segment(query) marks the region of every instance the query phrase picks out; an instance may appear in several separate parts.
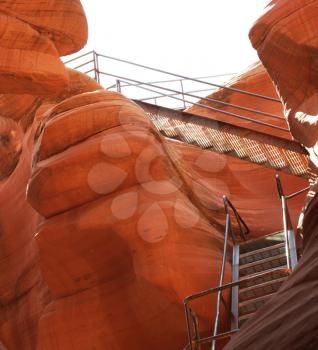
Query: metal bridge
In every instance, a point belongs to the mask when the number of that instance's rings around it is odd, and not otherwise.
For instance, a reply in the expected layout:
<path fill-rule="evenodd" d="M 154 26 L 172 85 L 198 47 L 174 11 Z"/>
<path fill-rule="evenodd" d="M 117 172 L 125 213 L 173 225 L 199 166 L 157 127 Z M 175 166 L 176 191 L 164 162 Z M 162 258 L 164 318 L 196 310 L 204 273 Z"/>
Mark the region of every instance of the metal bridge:
<path fill-rule="evenodd" d="M 298 143 L 289 139 L 289 130 L 286 122 L 286 127 L 275 125 L 275 120 L 283 120 L 282 116 L 272 114 L 253 108 L 235 105 L 228 102 L 201 96 L 195 93 L 204 93 L 211 92 L 218 88 L 229 90 L 236 93 L 275 103 L 282 103 L 278 99 L 214 83 L 205 79 L 212 77 L 193 78 L 109 56 L 92 51 L 65 62 L 67 66 L 89 75 L 99 83 L 103 82 L 103 76 L 113 80 L 109 88 L 121 92 L 129 87 L 135 89 L 134 96 L 129 95 L 129 89 L 125 91 L 126 96 L 132 98 L 144 109 L 155 126 L 163 135 L 204 149 L 233 156 L 245 160 L 288 173 L 310 179 L 315 176 L 308 170 L 308 158 L 307 151 Z M 174 78 L 169 80 L 161 80 L 153 82 L 142 82 L 137 79 L 107 72 L 103 69 L 112 61 L 144 70 L 158 73 Z M 191 105 L 196 105 L 211 111 L 211 118 L 188 113 L 182 109 Z M 235 125 L 231 122 L 213 120 L 213 112 L 221 113 L 229 118 L 250 123 L 252 127 Z M 238 112 L 231 112 L 204 104 L 199 101 L 217 102 L 221 105 L 233 107 Z M 172 109 L 164 106 L 163 98 L 181 102 L 183 106 Z M 185 81 L 201 85 L 201 89 L 187 91 L 183 88 Z M 154 95 L 136 98 L 136 90 L 143 91 Z M 166 82 L 180 84 L 180 90 L 166 86 Z M 271 129 L 287 135 L 281 137 L 270 134 Z M 273 123 L 265 122 L 261 120 L 262 116 L 273 119 Z M 245 116 L 243 111 L 253 113 L 253 118 Z"/>

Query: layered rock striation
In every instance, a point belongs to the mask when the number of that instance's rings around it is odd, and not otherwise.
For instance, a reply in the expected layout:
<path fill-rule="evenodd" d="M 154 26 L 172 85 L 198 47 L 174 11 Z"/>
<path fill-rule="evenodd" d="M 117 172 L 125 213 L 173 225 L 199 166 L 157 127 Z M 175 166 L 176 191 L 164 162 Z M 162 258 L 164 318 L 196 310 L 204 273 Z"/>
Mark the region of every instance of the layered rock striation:
<path fill-rule="evenodd" d="M 157 132 L 142 109 L 120 94 L 103 90 L 96 82 L 81 74 L 65 68 L 58 57 L 78 50 L 86 41 L 87 30 L 85 17 L 79 1 L 2 1 L 0 5 L 2 32 L 0 67 L 0 198 L 3 208 L 0 214 L 1 245 L 0 259 L 3 272 L 0 277 L 0 345 L 10 350 L 105 349 L 119 350 L 126 349 L 182 349 L 186 342 L 186 329 L 182 301 L 187 295 L 217 285 L 221 266 L 224 222 L 224 215 L 221 199 L 223 194 L 229 194 L 251 227 L 253 237 L 272 232 L 280 228 L 279 200 L 276 194 L 273 170 L 166 139 Z M 277 96 L 262 66 L 258 65 L 229 84 L 265 95 Z M 202 334 L 209 334 L 215 313 L 215 297 L 197 302 L 194 306 Z M 282 105 L 276 102 L 259 105 L 252 98 L 245 100 L 235 94 L 220 91 L 215 93 L 218 98 L 249 107 L 265 108 L 268 113 L 282 114 Z M 284 174 L 285 188 L 303 187 L 305 180 Z M 292 213 L 299 212 L 302 203 L 299 199 L 292 206 Z M 262 213 L 269 210 L 270 220 L 264 223 Z M 230 268 L 227 262 L 225 280 L 230 281 Z M 220 331 L 230 320 L 223 316 Z M 242 122 L 249 129 L 250 123 Z"/>
<path fill-rule="evenodd" d="M 317 95 L 317 40 L 318 2 L 302 0 L 291 1 L 277 0 L 271 2 L 266 12 L 256 23 L 250 33 L 251 40 L 276 87 L 282 100 L 292 135 L 308 149 L 312 161 L 311 168 L 313 172 L 317 173 L 317 154 L 316 150 L 318 138 L 317 125 L 318 104 Z M 318 203 L 316 190 L 318 186 L 313 183 L 312 190 L 309 195 L 303 217 L 302 229 L 304 237 L 304 248 L 303 255 L 295 271 L 274 297 L 251 319 L 226 347 L 225 350 L 256 349 L 289 349 L 294 350 L 305 349 L 312 350 L 318 348 L 317 333 L 318 322 L 316 317 L 318 296 L 317 292 L 318 282 L 317 270 L 318 228 L 317 215 Z"/>

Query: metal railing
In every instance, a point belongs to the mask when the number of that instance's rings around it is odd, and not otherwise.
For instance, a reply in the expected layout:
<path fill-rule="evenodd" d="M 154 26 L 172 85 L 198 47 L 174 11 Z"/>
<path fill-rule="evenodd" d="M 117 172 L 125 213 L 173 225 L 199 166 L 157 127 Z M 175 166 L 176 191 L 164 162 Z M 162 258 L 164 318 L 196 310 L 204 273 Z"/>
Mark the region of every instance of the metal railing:
<path fill-rule="evenodd" d="M 86 74 L 91 74 L 94 79 L 101 83 L 101 73 L 99 67 L 99 62 L 100 58 L 106 58 L 113 61 L 118 62 L 126 62 L 126 61 L 118 59 L 112 57 L 99 54 L 94 51 L 91 51 L 84 54 L 74 58 L 68 60 L 63 62 L 71 68 L 79 70 Z M 225 74 L 218 74 L 206 76 L 202 76 L 197 78 L 186 78 L 164 79 L 148 82 L 153 85 L 172 83 L 176 83 L 180 87 L 180 91 L 177 93 L 182 95 L 184 92 L 199 93 L 206 92 L 210 92 L 214 91 L 218 87 L 212 86 L 209 88 L 202 89 L 198 89 L 186 91 L 184 83 L 196 81 L 201 83 L 208 83 L 206 79 L 218 78 L 228 76 L 233 76 L 237 73 L 227 73 Z M 122 84 L 117 80 L 106 88 L 108 90 L 114 89 L 120 92 L 123 88 L 132 87 L 132 83 L 126 84 Z M 158 98 L 162 98 L 166 96 L 160 96 L 157 95 L 149 97 L 143 98 L 139 98 L 140 101 L 153 100 L 156 102 Z M 87 56 L 92 56 L 92 58 L 87 58 L 83 63 L 77 64 L 80 62 Z M 129 64 L 140 67 L 141 65 L 130 62 Z M 187 106 L 185 101 L 182 106 L 184 110 Z M 88 66 L 93 67 L 89 69 L 83 68 Z M 155 69 L 149 67 L 149 69 L 155 71 Z M 164 75 L 170 75 L 167 71 Z M 177 109 L 181 109 L 180 107 Z"/>
<path fill-rule="evenodd" d="M 238 279 L 238 269 L 232 269 L 236 272 L 232 274 L 232 283 L 224 285 L 225 268 L 226 264 L 229 241 L 229 236 L 231 237 L 233 244 L 233 254 L 232 263 L 237 262 L 237 250 L 238 244 L 234 232 L 231 220 L 230 210 L 232 210 L 238 225 L 239 233 L 241 240 L 245 241 L 249 230 L 246 224 L 234 206 L 228 198 L 225 195 L 223 198 L 226 217 L 222 263 L 220 275 L 219 286 L 187 297 L 184 301 L 185 312 L 187 325 L 188 339 L 188 343 L 187 348 L 190 350 L 195 350 L 200 349 L 201 344 L 209 342 L 212 342 L 212 350 L 215 350 L 217 340 L 230 336 L 238 330 L 232 326 L 232 330 L 226 333 L 218 334 L 220 315 L 221 303 L 225 304 L 224 298 L 222 296 L 222 291 L 228 288 L 232 288 L 232 293 L 236 293 L 237 286 L 241 283 Z M 198 322 L 194 312 L 189 305 L 190 301 L 212 293 L 217 293 L 216 317 L 215 318 L 213 330 L 213 336 L 202 338 L 200 338 L 198 327 Z M 234 324 L 238 324 L 238 316 L 232 306 L 231 313 L 231 319 L 234 319 Z M 194 333 L 191 329 L 191 322 L 194 327 Z M 245 282 L 248 279 L 244 279 Z"/>
<path fill-rule="evenodd" d="M 184 299 L 184 305 L 186 317 L 187 325 L 188 339 L 188 343 L 184 349 L 187 350 L 200 350 L 200 346 L 203 344 L 208 343 L 230 337 L 241 329 L 237 328 L 233 328 L 229 331 L 224 332 L 219 334 L 202 338 L 200 336 L 198 333 L 193 335 L 191 329 L 191 320 L 196 319 L 196 324 L 198 323 L 197 318 L 189 305 L 190 302 L 196 299 L 228 289 L 232 289 L 252 280 L 259 277 L 264 277 L 270 275 L 274 272 L 282 271 L 286 272 L 286 268 L 282 267 L 278 267 L 258 273 L 253 274 L 252 276 L 244 277 L 239 280 L 235 282 L 228 283 L 218 287 L 210 288 L 195 294 L 193 294 Z M 198 327 L 196 326 L 193 328 L 198 329 Z"/>
<path fill-rule="evenodd" d="M 230 87 L 214 83 L 204 81 L 199 79 L 193 78 L 183 75 L 174 73 L 160 69 L 140 64 L 126 60 L 125 60 L 102 54 L 95 53 L 97 56 L 97 58 L 100 57 L 131 65 L 145 69 L 153 71 L 180 78 L 184 80 L 187 80 L 208 85 L 213 87 L 222 88 L 231 91 L 259 98 L 269 100 L 274 102 L 281 103 L 279 99 L 259 94 L 254 93 L 240 89 Z"/>
<path fill-rule="evenodd" d="M 260 116 L 270 118 L 284 122 L 285 120 L 283 116 L 270 113 L 253 108 L 242 106 L 221 100 L 216 98 L 199 96 L 197 93 L 207 91 L 207 89 L 193 89 L 186 91 L 183 85 L 185 81 L 208 85 L 215 90 L 215 88 L 220 88 L 260 99 L 281 103 L 279 99 L 268 96 L 258 94 L 247 91 L 213 83 L 197 78 L 193 78 L 140 64 L 125 60 L 101 54 L 92 51 L 85 54 L 65 62 L 68 65 L 73 65 L 73 68 L 82 70 L 85 74 L 93 73 L 96 80 L 101 83 L 102 76 L 116 79 L 114 83 L 109 88 L 114 88 L 121 93 L 123 88 L 134 88 L 145 91 L 150 92 L 155 95 L 137 98 L 140 101 L 154 100 L 156 105 L 159 99 L 167 98 L 171 100 L 182 102 L 182 106 L 176 109 L 184 109 L 189 106 L 194 105 L 207 110 L 249 122 L 255 125 L 260 125 L 275 129 L 283 132 L 290 133 L 286 122 L 285 127 L 266 121 L 259 120 L 256 116 Z M 178 78 L 179 79 L 153 81 L 151 82 L 145 82 L 135 79 L 107 72 L 100 69 L 102 59 L 105 59 L 126 64 Z M 229 107 L 235 110 L 248 112 L 253 114 L 253 117 L 239 114 L 237 112 L 229 111 L 219 108 L 219 105 Z M 173 81 L 180 83 L 180 90 L 166 87 L 157 84 L 171 82 Z M 92 65 L 93 69 L 85 70 L 86 65 Z M 214 104 L 214 107 L 201 102 L 209 102 Z M 92 58 L 85 58 L 90 55 Z M 76 65 L 76 61 L 81 63 Z M 82 62 L 83 58 L 87 60 Z"/>
<path fill-rule="evenodd" d="M 308 186 L 305 188 L 289 195 L 285 195 L 283 189 L 281 181 L 279 175 L 276 175 L 276 179 L 277 189 L 281 200 L 283 219 L 283 225 L 285 240 L 285 247 L 287 263 L 287 268 L 292 270 L 296 267 L 298 259 L 297 252 L 297 245 L 296 240 L 295 231 L 292 224 L 288 207 L 287 200 L 295 197 L 309 190 L 311 186 Z"/>
<path fill-rule="evenodd" d="M 277 271 L 286 271 L 286 267 L 281 267 L 268 270 L 239 279 L 239 245 L 233 232 L 230 214 L 230 209 L 232 209 L 238 224 L 241 241 L 245 241 L 249 231 L 247 226 L 235 208 L 226 196 L 224 196 L 224 203 L 226 215 L 226 220 L 222 262 L 219 285 L 218 287 L 208 289 L 198 293 L 191 295 L 184 299 L 184 303 L 187 327 L 188 343 L 185 348 L 187 350 L 201 350 L 201 345 L 207 343 L 211 343 L 211 350 L 215 350 L 217 341 L 221 339 L 227 338 L 239 331 L 238 316 L 238 290 L 240 285 L 252 279 L 259 277 L 263 277 Z M 292 225 L 288 208 L 286 201 L 299 195 L 309 190 L 310 186 L 289 195 L 284 194 L 280 178 L 277 174 L 276 176 L 277 187 L 282 204 L 286 259 L 287 263 L 287 270 L 292 271 L 296 267 L 298 259 L 297 254 L 297 246 L 295 236 L 295 232 Z M 190 306 L 190 302 L 194 300 L 217 292 L 216 314 L 213 329 L 213 335 L 206 337 L 200 338 L 198 319 Z M 221 304 L 225 302 L 221 292 L 227 289 L 231 289 L 231 308 L 230 312 L 231 320 L 231 330 L 226 332 L 218 333 Z M 230 235 L 233 242 L 232 265 L 232 282 L 224 285 L 225 266 L 227 258 L 228 242 Z"/>

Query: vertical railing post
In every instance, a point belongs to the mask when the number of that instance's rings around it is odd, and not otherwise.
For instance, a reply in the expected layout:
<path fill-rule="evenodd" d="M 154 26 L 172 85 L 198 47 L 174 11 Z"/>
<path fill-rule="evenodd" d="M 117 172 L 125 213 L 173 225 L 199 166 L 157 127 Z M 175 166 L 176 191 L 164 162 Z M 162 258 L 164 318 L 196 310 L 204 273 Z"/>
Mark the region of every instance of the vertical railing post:
<path fill-rule="evenodd" d="M 276 175 L 277 188 L 280 196 L 283 214 L 283 224 L 285 239 L 285 245 L 287 264 L 287 268 L 292 270 L 296 267 L 297 263 L 297 249 L 296 245 L 295 232 L 292 225 L 288 208 L 285 195 L 282 186 L 281 181 L 279 175 Z"/>
<path fill-rule="evenodd" d="M 96 82 L 97 80 L 97 73 L 96 64 L 95 51 L 93 51 L 93 58 L 94 72 L 94 78 Z"/>
<path fill-rule="evenodd" d="M 239 293 L 239 285 L 232 287 L 231 308 L 231 328 L 232 330 L 237 329 L 239 328 L 238 315 Z M 234 244 L 233 246 L 232 261 L 232 283 L 235 283 L 239 281 L 239 266 L 240 248 L 239 244 Z"/>
<path fill-rule="evenodd" d="M 183 81 L 181 79 L 180 81 L 181 89 L 182 95 L 181 93 L 184 107 L 184 109 L 186 109 L 186 105 L 184 91 Z"/>
<path fill-rule="evenodd" d="M 99 62 L 99 54 L 94 51 L 96 64 L 96 80 L 100 85 L 100 77 Z"/>
<path fill-rule="evenodd" d="M 186 319 L 187 324 L 188 342 L 189 346 L 189 350 L 193 350 L 192 337 L 191 331 L 190 318 L 190 313 L 189 309 L 188 304 L 187 302 L 184 303 Z"/>
<path fill-rule="evenodd" d="M 98 59 L 95 51 L 93 51 L 93 56 L 94 72 L 94 77 L 95 81 L 99 83 L 99 79 L 98 64 Z"/>
<path fill-rule="evenodd" d="M 228 239 L 231 228 L 231 222 L 229 210 L 228 205 L 227 198 L 225 195 L 223 198 L 226 214 L 226 222 L 225 233 L 224 242 L 223 253 L 221 270 L 219 288 L 223 285 L 224 281 L 225 269 L 227 255 L 227 251 Z M 220 314 L 220 308 L 222 296 L 222 290 L 219 290 L 217 294 L 217 299 L 216 316 L 214 325 L 213 336 L 216 336 L 218 333 L 218 329 Z M 211 350 L 216 350 L 216 340 L 214 339 L 213 338 L 212 343 Z"/>
<path fill-rule="evenodd" d="M 121 84 L 120 80 L 116 80 L 116 91 L 120 93 L 121 93 Z"/>

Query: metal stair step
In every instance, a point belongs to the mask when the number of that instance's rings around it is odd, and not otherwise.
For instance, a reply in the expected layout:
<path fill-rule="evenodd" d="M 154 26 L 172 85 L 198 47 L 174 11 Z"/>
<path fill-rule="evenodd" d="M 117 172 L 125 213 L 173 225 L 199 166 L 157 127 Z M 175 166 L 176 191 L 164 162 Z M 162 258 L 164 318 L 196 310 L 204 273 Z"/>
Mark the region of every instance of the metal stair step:
<path fill-rule="evenodd" d="M 240 252 L 243 254 L 253 251 L 261 249 L 281 243 L 285 241 L 284 233 L 280 231 L 268 235 L 257 238 L 250 240 L 245 243 L 240 244 Z"/>
<path fill-rule="evenodd" d="M 248 300 L 249 301 L 244 301 L 239 303 L 239 318 L 244 315 L 256 312 L 259 308 L 265 304 L 272 296 L 276 294 L 277 293 L 271 293 L 273 294 L 268 294 L 264 296 Z"/>
<path fill-rule="evenodd" d="M 240 329 L 244 323 L 248 320 L 255 315 L 255 312 L 247 314 L 246 314 L 240 317 L 239 318 L 239 322 L 238 320 L 239 326 Z"/>
<path fill-rule="evenodd" d="M 252 263 L 252 262 L 264 259 L 284 253 L 285 253 L 285 243 L 281 243 L 274 245 L 259 249 L 246 253 L 240 255 L 240 265 L 249 264 L 247 263 Z"/>
<path fill-rule="evenodd" d="M 287 278 L 287 276 L 281 278 L 267 281 L 263 283 L 244 288 L 240 288 L 239 291 L 239 301 L 242 302 L 269 294 L 271 294 L 276 293 L 282 284 Z"/>
<path fill-rule="evenodd" d="M 280 254 L 276 256 L 256 261 L 255 261 L 251 263 L 240 266 L 239 270 L 240 276 L 245 276 L 250 275 L 255 273 L 272 269 L 276 267 L 278 267 L 286 265 L 286 254 L 284 253 L 285 254 Z"/>
<path fill-rule="evenodd" d="M 243 279 L 244 281 L 244 277 L 252 277 L 249 280 L 241 283 L 241 288 L 245 288 L 263 283 L 267 281 L 272 281 L 283 277 L 287 277 L 290 275 L 290 271 L 288 270 L 286 264 L 285 266 L 274 268 L 265 272 L 269 272 L 261 276 L 259 272 L 248 276 L 244 276 Z"/>

